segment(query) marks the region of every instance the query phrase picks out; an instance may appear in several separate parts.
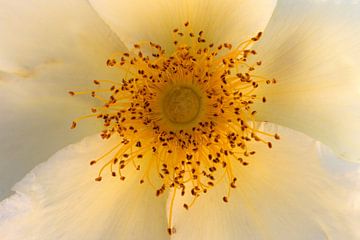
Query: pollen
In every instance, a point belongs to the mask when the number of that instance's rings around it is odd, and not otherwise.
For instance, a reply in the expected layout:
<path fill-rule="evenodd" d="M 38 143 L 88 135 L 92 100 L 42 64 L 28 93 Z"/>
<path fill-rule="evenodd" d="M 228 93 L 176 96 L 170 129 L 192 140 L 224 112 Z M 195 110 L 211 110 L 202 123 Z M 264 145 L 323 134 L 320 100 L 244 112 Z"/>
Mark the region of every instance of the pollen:
<path fill-rule="evenodd" d="M 70 96 L 87 94 L 99 101 L 99 105 L 91 108 L 90 114 L 73 120 L 70 128 L 75 128 L 80 120 L 88 118 L 95 118 L 103 122 L 102 139 L 108 139 L 115 135 L 120 136 L 120 141 L 101 156 L 89 160 L 91 166 L 99 166 L 99 174 L 93 178 L 97 181 L 105 181 L 105 176 L 112 176 L 121 180 L 126 180 L 123 169 L 132 167 L 140 172 L 139 184 L 148 183 L 153 186 L 157 196 L 171 192 L 167 233 L 174 234 L 177 230 L 172 224 L 172 211 L 176 194 L 192 196 L 192 202 L 183 202 L 182 206 L 189 211 L 198 198 L 207 193 L 220 182 L 227 181 L 228 188 L 225 195 L 218 198 L 225 203 L 231 201 L 230 192 L 235 189 L 241 176 L 234 176 L 233 162 L 239 162 L 244 168 L 250 164 L 249 156 L 256 154 L 256 149 L 249 149 L 248 144 L 251 140 L 266 145 L 269 149 L 274 147 L 271 140 L 280 140 L 279 134 L 263 132 L 257 129 L 255 118 L 257 111 L 251 106 L 257 101 L 266 104 L 267 98 L 256 94 L 258 88 L 275 84 L 277 80 L 253 74 L 256 68 L 263 64 L 259 59 L 250 64 L 249 58 L 254 58 L 257 52 L 249 47 L 261 39 L 261 33 L 235 46 L 229 43 L 215 44 L 207 40 L 205 31 L 193 32 L 190 23 L 186 22 L 183 26 L 172 30 L 173 38 L 173 48 L 166 49 L 158 44 L 146 41 L 135 44 L 129 52 L 116 53 L 105 62 L 109 68 L 119 68 L 124 72 L 124 76 L 118 79 L 94 80 L 94 88 L 86 91 L 69 91 Z M 156 177 L 161 186 L 156 186 L 151 182 Z"/>

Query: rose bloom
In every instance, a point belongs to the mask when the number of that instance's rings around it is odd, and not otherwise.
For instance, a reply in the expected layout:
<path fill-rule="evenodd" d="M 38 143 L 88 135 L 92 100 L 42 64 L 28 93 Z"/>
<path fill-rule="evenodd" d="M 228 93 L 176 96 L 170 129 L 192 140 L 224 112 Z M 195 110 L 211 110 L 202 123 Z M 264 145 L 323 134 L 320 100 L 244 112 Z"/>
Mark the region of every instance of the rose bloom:
<path fill-rule="evenodd" d="M 360 239 L 360 166 L 360 4 L 356 1 L 278 0 L 233 0 L 115 1 L 109 0 L 71 1 L 1 1 L 0 16 L 0 95 L 1 99 L 0 190 L 0 239 L 12 240 L 35 239 L 187 239 Z"/>

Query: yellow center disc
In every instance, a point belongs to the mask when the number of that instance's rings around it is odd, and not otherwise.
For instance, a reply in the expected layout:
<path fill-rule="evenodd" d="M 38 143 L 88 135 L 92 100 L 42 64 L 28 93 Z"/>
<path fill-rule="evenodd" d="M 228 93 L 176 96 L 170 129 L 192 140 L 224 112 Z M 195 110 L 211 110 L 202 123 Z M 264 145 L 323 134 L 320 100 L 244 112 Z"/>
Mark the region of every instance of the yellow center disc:
<path fill-rule="evenodd" d="M 200 109 L 200 98 L 195 91 L 188 87 L 182 87 L 176 87 L 170 90 L 168 94 L 164 97 L 163 109 L 166 116 L 172 123 L 179 124 L 186 124 L 191 122 L 196 119 L 199 113 Z"/>

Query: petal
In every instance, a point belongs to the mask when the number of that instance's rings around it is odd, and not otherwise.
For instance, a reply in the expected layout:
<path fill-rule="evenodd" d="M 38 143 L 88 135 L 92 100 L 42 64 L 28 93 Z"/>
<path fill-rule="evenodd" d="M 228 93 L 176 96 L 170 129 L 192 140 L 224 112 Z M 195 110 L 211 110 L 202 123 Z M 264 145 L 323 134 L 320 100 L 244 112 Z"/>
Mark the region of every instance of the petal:
<path fill-rule="evenodd" d="M 139 173 L 131 166 L 126 168 L 125 181 L 106 175 L 101 182 L 94 181 L 100 166 L 89 166 L 89 160 L 102 154 L 117 144 L 118 138 L 107 141 L 102 140 L 99 136 L 87 137 L 81 142 L 67 147 L 59 151 L 46 162 L 40 165 L 33 170 L 20 182 L 14 188 L 16 194 L 0 203 L 0 234 L 4 240 L 40 239 L 87 239 L 91 240 L 102 239 L 167 239 L 165 207 L 165 198 L 155 197 L 155 190 L 147 184 L 139 184 Z"/>
<path fill-rule="evenodd" d="M 258 119 L 277 123 L 301 131 L 326 144 L 336 151 L 341 158 L 360 162 L 360 152 L 358 136 L 360 132 L 360 44 L 358 40 L 360 36 L 360 5 L 349 1 L 343 1 L 339 3 L 332 1 L 288 1 L 284 0 L 279 2 L 262 40 L 256 48 L 265 65 L 258 74 L 277 78 L 278 82 L 275 86 L 260 90 L 259 94 L 266 96 L 268 100 L 266 104 L 260 104 L 256 106 L 259 114 Z"/>
<path fill-rule="evenodd" d="M 69 127 L 74 118 L 88 113 L 92 102 L 87 98 L 76 97 L 72 99 L 68 94 L 68 90 L 82 90 L 90 88 L 92 79 L 118 78 L 118 72 L 106 68 L 105 62 L 108 56 L 125 47 L 96 14 L 86 1 L 74 1 L 70 2 L 37 0 L 38 1 L 1 1 L 0 16 L 0 107 L 1 115 L 0 122 L 1 126 L 0 143 L 0 199 L 8 193 L 11 186 L 29 171 L 37 164 L 45 160 L 55 151 L 79 139 L 90 132 L 98 131 L 90 124 L 80 126 L 78 131 L 70 131 Z"/>
<path fill-rule="evenodd" d="M 212 0 L 179 0 L 171 1 L 163 0 L 150 3 L 143 0 L 128 1 L 124 0 L 120 1 L 111 0 L 101 1 L 95 1 L 91 0 L 90 2 L 108 24 L 128 46 L 143 40 L 149 40 L 168 47 L 173 41 L 172 30 L 181 27 L 185 22 L 189 21 L 194 32 L 197 33 L 201 30 L 205 31 L 206 38 L 214 43 L 223 42 L 238 42 L 252 37 L 264 29 L 271 15 L 277 0 L 260 0 L 255 3 L 250 0 L 226 0 L 222 1 Z"/>
<path fill-rule="evenodd" d="M 245 167 L 234 161 L 233 166 L 234 174 L 237 178 L 237 189 L 232 189 L 228 204 L 222 201 L 222 197 L 226 195 L 229 187 L 227 183 L 217 185 L 205 195 L 201 196 L 189 210 L 182 208 L 184 202 L 188 203 L 193 198 L 176 196 L 173 222 L 177 232 L 172 239 L 225 239 L 229 240 L 236 239 L 354 239 L 360 238 L 359 223 L 359 208 L 355 208 L 350 202 L 357 195 L 358 188 L 346 189 L 323 168 L 318 143 L 301 133 L 282 127 L 271 124 L 263 124 L 264 129 L 269 132 L 278 132 L 281 137 L 280 141 L 274 142 L 273 147 L 270 151 L 264 144 L 254 143 L 250 147 L 256 150 L 256 154 L 249 159 L 250 164 Z"/>

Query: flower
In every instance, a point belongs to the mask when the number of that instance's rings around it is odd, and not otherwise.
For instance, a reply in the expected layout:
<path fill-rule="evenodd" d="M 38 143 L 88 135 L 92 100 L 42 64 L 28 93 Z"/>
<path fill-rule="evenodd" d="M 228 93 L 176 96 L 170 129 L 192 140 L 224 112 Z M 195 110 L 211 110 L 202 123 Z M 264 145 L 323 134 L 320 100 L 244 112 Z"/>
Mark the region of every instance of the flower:
<path fill-rule="evenodd" d="M 75 133 L 68 133 L 63 126 L 92 107 L 96 117 L 103 119 L 106 128 L 125 117 L 146 115 L 153 127 L 150 131 L 132 118 L 126 124 L 117 126 L 115 135 L 108 127 L 102 134 L 105 141 L 96 136 L 86 138 L 59 151 L 46 162 L 39 165 L 14 187 L 15 194 L 0 203 L 0 234 L 5 239 L 271 239 L 359 239 L 358 163 L 342 161 L 316 139 L 331 147 L 342 158 L 356 162 L 360 156 L 356 138 L 360 130 L 358 111 L 360 87 L 357 66 L 360 50 L 357 40 L 360 5 L 352 2 L 335 3 L 330 1 L 258 1 L 256 6 L 252 1 L 159 1 L 149 5 L 139 0 L 128 2 L 105 1 L 75 2 L 69 3 L 38 1 L 34 4 L 4 3 L 1 26 L 6 34 L 2 41 L 3 56 L 0 62 L 2 85 L 4 139 L 2 149 L 4 159 L 21 161 L 7 167 L 8 162 L 2 160 L 5 171 L 12 174 L 2 173 L 3 182 L 10 182 L 56 150 L 85 134 L 89 135 L 99 129 L 83 121 Z M 150 67 L 142 69 L 142 64 L 150 64 L 157 74 L 158 62 L 176 67 L 166 79 L 157 75 L 158 84 L 144 81 L 138 84 L 127 75 L 149 75 Z M 97 87 L 89 93 L 105 102 L 105 108 L 93 108 L 97 104 L 79 96 L 75 98 L 64 97 L 69 88 L 84 89 L 90 77 Z M 152 153 L 159 151 L 150 132 L 164 129 L 168 135 L 164 138 L 170 152 Z M 214 99 L 214 95 L 236 98 L 239 110 L 229 105 L 223 112 Z M 181 130 L 200 120 L 204 125 L 197 134 L 180 135 Z M 236 88 L 249 86 L 256 90 L 256 96 L 230 92 L 236 80 Z M 175 54 L 171 58 L 165 54 L 155 62 L 142 59 L 157 50 Z M 202 40 L 214 45 L 196 55 L 185 46 L 202 46 Z M 192 166 L 184 177 L 176 167 L 186 165 L 181 163 L 180 152 Z M 246 156 L 229 162 L 227 149 L 235 141 L 235 153 Z M 220 159 L 214 169 L 205 169 L 204 159 L 216 157 Z M 187 180 L 187 176 L 209 180 L 200 195 L 198 181 Z M 221 137 L 202 137 L 213 132 L 206 121 L 214 117 L 216 122 L 214 134 Z M 125 112 L 108 113 L 114 103 L 128 107 Z M 279 79 L 277 84 L 267 86 L 261 82 L 262 77 Z M 100 95 L 104 85 L 110 89 L 110 103 Z M 111 155 L 120 148 L 118 152 L 101 166 L 102 154 Z M 195 76 L 197 72 L 210 75 L 208 88 L 204 78 Z M 104 67 L 105 60 L 110 65 L 122 65 L 122 69 Z M 254 118 L 258 121 L 269 121 L 273 123 L 249 124 Z M 191 155 L 198 145 L 202 156 Z M 224 52 L 212 48 L 223 43 Z M 156 197 L 152 185 L 161 186 Z M 126 181 L 115 181 L 110 174 L 120 177 Z M 90 167 L 85 163 L 100 156 Z M 173 140 L 184 140 L 184 144 L 173 144 Z M 190 35 L 183 41 L 179 33 Z M 6 128 L 17 134 L 15 139 Z M 209 52 L 218 54 L 212 60 Z M 119 171 L 111 171 L 113 166 L 119 167 Z M 226 73 L 217 70 L 217 63 Z M 255 149 L 253 156 L 247 149 Z M 168 170 L 174 177 L 166 177 Z M 143 104 L 141 112 L 135 109 Z M 184 196 L 175 192 L 184 190 Z M 244 137 L 240 142 L 237 133 Z M 238 121 L 232 126 L 228 121 Z M 80 93 L 71 91 L 72 96 Z"/>

